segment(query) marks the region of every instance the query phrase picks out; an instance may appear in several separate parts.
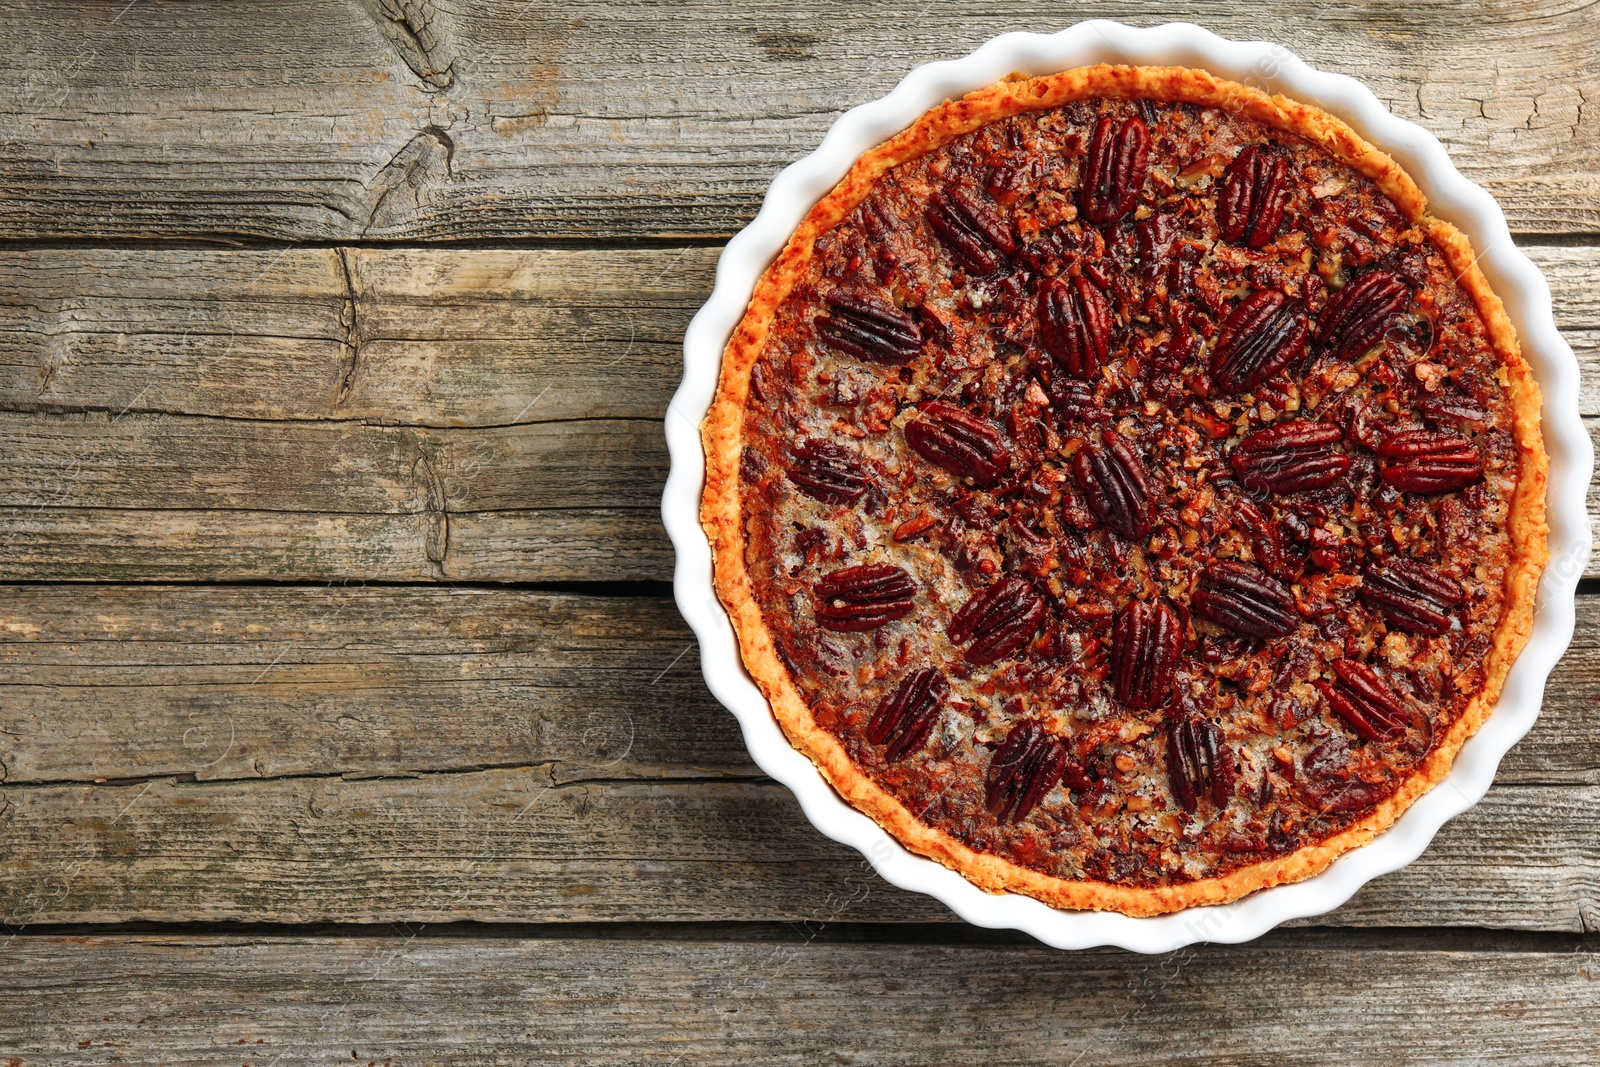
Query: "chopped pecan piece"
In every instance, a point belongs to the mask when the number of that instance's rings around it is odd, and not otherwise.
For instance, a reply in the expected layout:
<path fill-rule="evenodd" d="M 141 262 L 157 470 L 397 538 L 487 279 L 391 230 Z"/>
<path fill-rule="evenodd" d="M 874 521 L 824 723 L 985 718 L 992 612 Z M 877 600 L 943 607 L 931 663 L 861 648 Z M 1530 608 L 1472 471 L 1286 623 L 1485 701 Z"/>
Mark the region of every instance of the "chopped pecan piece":
<path fill-rule="evenodd" d="M 1468 593 L 1458 582 L 1423 564 L 1410 560 L 1400 559 L 1386 562 L 1372 562 L 1364 569 L 1362 595 L 1367 603 L 1380 612 L 1391 625 L 1408 632 L 1426 636 L 1442 636 L 1453 629 L 1453 613 L 1466 603 Z"/>
<path fill-rule="evenodd" d="M 1199 797 L 1208 795 L 1219 808 L 1228 804 L 1232 796 L 1236 773 L 1234 754 L 1225 742 L 1221 729 L 1214 723 L 1185 717 L 1168 723 L 1166 761 L 1169 781 L 1173 794 L 1185 811 L 1192 813 L 1197 810 Z"/>
<path fill-rule="evenodd" d="M 961 189 L 952 188 L 937 196 L 925 214 L 931 228 L 969 270 L 985 275 L 996 273 L 1016 249 L 1015 239 L 1008 223 L 999 213 Z"/>
<path fill-rule="evenodd" d="M 910 575 L 898 567 L 886 564 L 860 564 L 834 571 L 817 582 L 814 590 L 817 603 L 816 616 L 819 624 L 828 629 L 845 632 L 857 632 L 875 629 L 907 615 L 912 610 L 916 587 Z"/>
<path fill-rule="evenodd" d="M 1278 291 L 1257 291 L 1239 303 L 1224 322 L 1210 360 L 1210 371 L 1214 383 L 1223 393 L 1241 393 L 1252 389 L 1303 355 L 1309 326 L 1303 311 Z"/>
<path fill-rule="evenodd" d="M 1150 147 L 1150 134 L 1145 121 L 1136 115 L 1121 122 L 1109 115 L 1100 118 L 1093 131 L 1087 154 L 1082 163 L 1079 208 L 1084 219 L 1092 224 L 1105 225 L 1117 222 L 1136 207 L 1147 177 Z"/>
<path fill-rule="evenodd" d="M 970 663 L 982 665 L 1004 658 L 1017 650 L 1036 633 L 1045 615 L 1045 604 L 1027 581 L 1014 577 L 1004 579 L 971 597 L 952 619 L 946 633 L 953 644 L 970 643 L 964 658 Z"/>
<path fill-rule="evenodd" d="M 908 445 L 925 459 L 979 486 L 993 484 L 1003 477 L 1009 466 L 1009 450 L 1001 430 L 992 423 L 951 402 L 936 399 L 923 405 L 917 419 L 907 424 L 904 431 Z"/>
<path fill-rule="evenodd" d="M 1468 439 L 1458 433 L 1438 430 L 1414 429 L 1399 432 L 1387 438 L 1378 446 L 1379 474 L 1387 483 L 1404 492 L 1431 494 L 1457 490 L 1478 482 L 1483 476 L 1482 460 L 1476 449 Z"/>
<path fill-rule="evenodd" d="M 889 762 L 896 762 L 923 746 L 931 732 L 950 693 L 949 682 L 939 670 L 930 667 L 917 670 L 905 677 L 895 691 L 884 698 L 869 722 L 866 733 L 869 741 L 876 745 L 887 745 L 884 758 Z"/>
<path fill-rule="evenodd" d="M 1239 152 L 1225 172 L 1217 208 L 1218 227 L 1223 239 L 1234 244 L 1243 243 L 1252 250 L 1262 248 L 1274 239 L 1282 223 L 1288 195 L 1287 164 L 1281 152 L 1264 146 L 1250 145 Z"/>
<path fill-rule="evenodd" d="M 867 490 L 869 483 L 860 455 L 852 449 L 827 441 L 805 440 L 793 449 L 788 474 L 790 479 L 802 493 L 820 502 L 828 504 L 847 504 L 858 500 Z"/>
<path fill-rule="evenodd" d="M 1146 535 L 1152 526 L 1151 505 L 1152 494 L 1148 473 L 1143 462 L 1124 437 L 1114 431 L 1103 432 L 1100 444 L 1087 443 L 1075 454 L 1073 467 L 1076 483 L 1083 492 L 1090 509 L 1098 520 L 1125 539 L 1136 540 Z"/>
<path fill-rule="evenodd" d="M 1063 744 L 1036 721 L 1028 720 L 1015 725 L 993 756 L 986 777 L 985 797 L 987 809 L 1002 823 L 1016 823 L 1024 820 L 1033 809 L 1062 779 L 1068 764 L 1068 754 Z"/>
<path fill-rule="evenodd" d="M 1361 737 L 1370 741 L 1390 740 L 1404 731 L 1411 718 L 1403 698 L 1381 679 L 1366 663 L 1346 659 L 1333 662 L 1331 666 L 1337 681 L 1332 685 L 1322 680 L 1316 683 L 1334 712 Z"/>
<path fill-rule="evenodd" d="M 1332 484 L 1351 467 L 1351 459 L 1333 448 L 1342 438 L 1344 432 L 1337 424 L 1308 420 L 1292 420 L 1253 432 L 1244 438 L 1228 458 L 1243 487 L 1255 492 L 1280 494 L 1320 488 Z"/>
<path fill-rule="evenodd" d="M 1132 601 L 1119 612 L 1114 625 L 1112 675 L 1115 695 L 1118 702 L 1129 708 L 1144 709 L 1159 707 L 1171 697 L 1177 663 L 1182 647 L 1182 632 L 1175 614 L 1166 604 Z"/>
<path fill-rule="evenodd" d="M 1230 631 L 1247 636 L 1268 639 L 1286 636 L 1299 625 L 1300 615 L 1292 592 L 1280 582 L 1256 566 L 1236 561 L 1217 561 L 1207 567 L 1193 597 L 1193 607 L 1202 617 Z"/>
<path fill-rule="evenodd" d="M 1097 376 L 1108 357 L 1112 325 L 1111 310 L 1104 293 L 1087 278 L 1080 276 L 1072 279 L 1052 278 L 1041 284 L 1037 304 L 1038 325 L 1043 346 L 1065 372 L 1075 378 L 1088 380 Z"/>
<path fill-rule="evenodd" d="M 911 316 L 885 299 L 870 293 L 840 289 L 830 293 L 826 299 L 832 315 L 820 315 L 814 320 L 817 333 L 825 343 L 841 352 L 863 360 L 890 365 L 901 365 L 913 359 L 920 353 L 923 341 L 920 329 Z"/>
<path fill-rule="evenodd" d="M 1381 340 L 1389 327 L 1411 304 L 1411 290 L 1396 275 L 1375 269 L 1350 282 L 1329 301 L 1318 318 L 1315 341 L 1337 359 L 1350 359 L 1366 352 Z"/>

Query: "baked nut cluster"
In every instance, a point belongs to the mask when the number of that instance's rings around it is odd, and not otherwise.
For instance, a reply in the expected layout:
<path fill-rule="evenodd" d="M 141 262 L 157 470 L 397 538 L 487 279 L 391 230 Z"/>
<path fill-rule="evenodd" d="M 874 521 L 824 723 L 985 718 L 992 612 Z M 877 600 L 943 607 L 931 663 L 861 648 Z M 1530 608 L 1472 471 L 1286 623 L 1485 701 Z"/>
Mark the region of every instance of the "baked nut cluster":
<path fill-rule="evenodd" d="M 887 169 L 855 208 L 816 239 L 808 263 L 776 309 L 748 379 L 738 466 L 743 563 L 773 647 L 818 728 L 838 741 L 857 770 L 910 814 L 970 849 L 1054 878 L 1156 888 L 1216 877 L 1329 839 L 1396 792 L 1485 686 L 1485 664 L 1506 600 L 1510 510 L 1520 472 L 1512 400 L 1482 314 L 1430 237 L 1369 179 L 1305 138 L 1217 106 L 1094 97 L 1001 118 Z"/>

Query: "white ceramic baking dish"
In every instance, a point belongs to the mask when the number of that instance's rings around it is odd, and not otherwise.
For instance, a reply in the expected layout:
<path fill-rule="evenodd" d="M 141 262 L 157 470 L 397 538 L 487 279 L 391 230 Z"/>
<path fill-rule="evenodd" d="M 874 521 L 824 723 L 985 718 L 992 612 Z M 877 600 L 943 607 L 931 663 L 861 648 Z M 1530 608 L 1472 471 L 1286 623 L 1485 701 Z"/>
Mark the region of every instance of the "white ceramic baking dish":
<path fill-rule="evenodd" d="M 1366 882 L 1416 859 L 1445 821 L 1466 810 L 1486 794 L 1503 754 L 1530 729 L 1539 711 L 1546 677 L 1571 640 L 1574 622 L 1574 592 L 1591 548 L 1584 498 L 1593 463 L 1590 441 L 1579 417 L 1577 361 L 1555 327 L 1548 288 L 1538 269 L 1514 246 L 1502 211 L 1490 195 L 1458 173 L 1440 143 L 1424 129 L 1393 116 L 1367 88 L 1351 78 L 1312 69 L 1279 44 L 1228 41 L 1190 23 L 1141 28 L 1096 19 L 1053 34 L 1011 33 L 992 39 L 968 57 L 915 68 L 889 95 L 841 115 L 815 151 L 785 169 L 774 179 L 756 219 L 728 244 L 718 263 L 714 291 L 685 334 L 685 375 L 665 418 L 672 465 L 663 500 L 664 521 L 676 549 L 675 594 L 680 610 L 697 635 L 708 688 L 738 717 L 752 758 L 765 772 L 792 790 L 809 820 L 823 833 L 860 851 L 882 877 L 899 887 L 935 896 L 968 921 L 986 927 L 1020 929 L 1055 947 L 1114 945 L 1141 952 L 1165 952 L 1199 941 L 1240 943 L 1287 920 L 1321 914 L 1341 905 Z M 705 463 L 698 429 L 713 397 L 721 356 L 758 279 L 810 208 L 840 180 L 859 155 L 904 128 L 933 106 L 1017 73 L 1037 75 L 1101 62 L 1188 66 L 1319 106 L 1343 119 L 1401 163 L 1426 193 L 1433 213 L 1463 229 L 1481 255 L 1480 266 L 1506 305 L 1544 396 L 1544 432 L 1549 455 L 1550 563 L 1541 584 L 1532 637 L 1507 679 L 1500 702 L 1482 729 L 1462 749 L 1449 776 L 1374 841 L 1345 855 L 1315 878 L 1262 891 L 1229 905 L 1202 907 L 1152 918 L 1056 910 L 1023 895 L 986 893 L 945 867 L 905 850 L 879 826 L 841 801 L 806 757 L 790 746 L 740 661 L 731 626 L 713 591 L 710 548 L 697 518 Z"/>

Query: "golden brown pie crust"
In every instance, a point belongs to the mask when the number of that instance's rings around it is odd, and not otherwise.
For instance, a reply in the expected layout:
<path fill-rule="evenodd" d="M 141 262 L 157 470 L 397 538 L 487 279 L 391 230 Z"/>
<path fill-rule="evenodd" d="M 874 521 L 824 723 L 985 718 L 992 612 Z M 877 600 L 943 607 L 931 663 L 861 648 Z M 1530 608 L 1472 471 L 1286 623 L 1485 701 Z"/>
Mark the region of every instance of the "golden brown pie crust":
<path fill-rule="evenodd" d="M 1537 583 L 1547 559 L 1545 505 L 1548 464 L 1540 430 L 1540 397 L 1500 299 L 1487 284 L 1467 238 L 1449 223 L 1427 216 L 1425 197 L 1400 166 L 1341 121 L 1314 107 L 1188 68 L 1099 65 L 1036 78 L 1007 80 L 934 108 L 906 130 L 861 157 L 842 181 L 812 209 L 757 285 L 748 309 L 725 350 L 717 394 L 701 429 L 708 469 L 700 516 L 714 551 L 716 589 L 737 631 L 743 661 L 768 699 L 783 730 L 849 804 L 871 816 L 908 848 L 948 866 L 987 891 L 1018 891 L 1060 908 L 1118 911 L 1133 916 L 1156 915 L 1196 905 L 1225 903 L 1263 888 L 1311 877 L 1339 856 L 1370 841 L 1447 774 L 1459 748 L 1479 727 L 1498 698 L 1506 674 L 1529 636 Z M 1520 472 L 1506 524 L 1513 552 L 1506 571 L 1504 608 L 1484 663 L 1486 682 L 1448 732 L 1394 793 L 1338 834 L 1291 853 L 1198 881 L 1149 888 L 1056 878 L 974 849 L 919 821 L 897 800 L 860 771 L 835 736 L 819 728 L 776 651 L 747 576 L 739 489 L 743 418 L 751 373 L 775 313 L 809 263 L 815 239 L 853 211 L 887 170 L 996 120 L 1094 97 L 1218 106 L 1304 138 L 1374 182 L 1410 221 L 1422 225 L 1477 306 L 1501 364 L 1513 413 Z"/>

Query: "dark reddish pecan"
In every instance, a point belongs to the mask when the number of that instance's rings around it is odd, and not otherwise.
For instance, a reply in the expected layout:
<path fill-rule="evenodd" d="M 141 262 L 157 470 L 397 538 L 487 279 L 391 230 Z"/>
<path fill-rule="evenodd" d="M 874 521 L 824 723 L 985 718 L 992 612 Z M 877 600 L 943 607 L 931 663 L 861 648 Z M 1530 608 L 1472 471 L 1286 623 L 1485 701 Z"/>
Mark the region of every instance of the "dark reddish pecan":
<path fill-rule="evenodd" d="M 1381 741 L 1393 738 L 1404 731 L 1411 718 L 1402 697 L 1384 682 L 1370 666 L 1357 661 L 1337 659 L 1331 666 L 1337 681 L 1333 685 L 1321 680 L 1317 684 L 1333 711 L 1360 736 L 1370 741 Z"/>
<path fill-rule="evenodd" d="M 1216 724 L 1185 717 L 1168 723 L 1166 760 L 1169 782 L 1174 796 L 1185 810 L 1192 813 L 1197 809 L 1199 796 L 1208 795 L 1218 807 L 1225 807 L 1231 799 L 1236 775 L 1234 754 L 1226 744 L 1221 730 Z"/>
<path fill-rule="evenodd" d="M 1143 462 L 1124 437 L 1114 431 L 1106 430 L 1100 444 L 1086 443 L 1074 457 L 1074 474 L 1077 485 L 1083 492 L 1091 511 L 1106 526 L 1126 539 L 1135 540 L 1148 533 L 1152 523 L 1150 500 L 1152 495 L 1149 477 Z"/>
<path fill-rule="evenodd" d="M 1002 823 L 1015 823 L 1025 819 L 1042 798 L 1060 782 L 1067 768 L 1068 754 L 1062 743 L 1037 722 L 1030 720 L 1015 725 L 993 756 L 986 777 L 985 799 L 987 808 Z"/>
<path fill-rule="evenodd" d="M 830 504 L 843 504 L 855 502 L 865 493 L 869 483 L 860 455 L 852 449 L 827 441 L 805 440 L 792 450 L 788 476 L 802 493 L 820 502 Z"/>
<path fill-rule="evenodd" d="M 1362 595 L 1366 602 L 1381 613 L 1390 624 L 1408 632 L 1428 636 L 1440 636 L 1452 630 L 1452 613 L 1466 603 L 1468 593 L 1459 583 L 1433 569 L 1415 561 L 1401 560 L 1371 563 L 1364 569 Z"/>
<path fill-rule="evenodd" d="M 906 676 L 894 692 L 883 699 L 869 723 L 866 731 L 868 740 L 875 745 L 886 745 L 885 759 L 892 763 L 921 748 L 930 734 L 950 693 L 949 683 L 942 673 L 934 668 L 923 668 Z"/>
<path fill-rule="evenodd" d="M 1369 782 L 1356 778 L 1330 777 L 1310 780 L 1295 790 L 1300 799 L 1323 814 L 1337 814 L 1366 810 L 1394 792 L 1397 783 L 1391 780 Z"/>
<path fill-rule="evenodd" d="M 1050 379 L 1049 394 L 1051 408 L 1064 420 L 1084 421 L 1099 411 L 1095 403 L 1095 390 L 1091 384 L 1058 373 Z"/>
<path fill-rule="evenodd" d="M 1072 279 L 1052 278 L 1041 284 L 1037 304 L 1038 327 L 1043 346 L 1067 374 L 1079 379 L 1091 379 L 1097 376 L 1108 357 L 1112 326 L 1111 308 L 1103 292 L 1087 278 L 1080 276 Z"/>
<path fill-rule="evenodd" d="M 1239 634 L 1265 639 L 1286 636 L 1298 626 L 1300 616 L 1293 594 L 1287 587 L 1258 567 L 1237 561 L 1218 561 L 1207 567 L 1193 597 L 1193 607 L 1198 614 L 1219 626 Z"/>
<path fill-rule="evenodd" d="M 1278 524 L 1268 520 L 1250 500 L 1240 498 L 1235 505 L 1235 512 L 1240 525 L 1249 536 L 1256 562 L 1268 573 L 1282 580 L 1293 580 L 1298 569 L 1285 546 L 1283 536 Z"/>
<path fill-rule="evenodd" d="M 924 341 L 917 323 L 904 311 L 883 298 L 869 293 L 842 289 L 834 291 L 825 299 L 833 315 L 819 315 L 815 321 L 817 333 L 826 344 L 846 354 L 868 361 L 893 365 L 903 364 L 918 356 Z"/>
<path fill-rule="evenodd" d="M 1332 484 L 1351 467 L 1351 459 L 1333 448 L 1343 437 L 1342 428 L 1333 423 L 1304 420 L 1293 420 L 1255 431 L 1244 438 L 1228 458 L 1244 488 L 1261 493 L 1287 493 L 1319 488 Z"/>
<path fill-rule="evenodd" d="M 967 661 L 979 665 L 990 663 L 1010 655 L 1034 635 L 1044 618 L 1045 608 L 1043 601 L 1025 579 L 1005 578 L 971 597 L 952 619 L 947 628 L 948 639 L 957 644 L 971 643 L 964 656 Z"/>
<path fill-rule="evenodd" d="M 897 566 L 885 564 L 861 564 L 834 571 L 820 580 L 814 589 L 817 602 L 816 617 L 821 626 L 835 631 L 852 632 L 872 630 L 905 616 L 912 610 L 916 587 L 909 574 Z"/>
<path fill-rule="evenodd" d="M 1276 291 L 1257 291 L 1238 304 L 1224 322 L 1211 357 L 1210 370 L 1213 382 L 1223 393 L 1238 393 L 1250 390 L 1303 355 L 1309 325 L 1300 307 Z"/>
<path fill-rule="evenodd" d="M 1177 663 L 1182 647 L 1182 632 L 1174 612 L 1166 604 L 1132 601 L 1120 611 L 1114 624 L 1112 674 L 1115 695 L 1118 702 L 1129 708 L 1144 709 L 1159 707 L 1171 697 Z"/>
<path fill-rule="evenodd" d="M 1145 121 L 1136 115 L 1121 122 L 1109 115 L 1100 118 L 1092 134 L 1087 155 L 1082 164 L 1079 198 L 1080 212 L 1086 221 L 1099 225 L 1111 224 L 1120 220 L 1136 206 L 1147 177 L 1151 136 Z"/>
<path fill-rule="evenodd" d="M 1288 194 L 1287 164 L 1283 155 L 1275 149 L 1250 144 L 1236 156 L 1225 172 L 1218 201 L 1217 214 L 1219 230 L 1225 241 L 1243 244 L 1257 250 L 1274 240 L 1282 222 Z"/>
<path fill-rule="evenodd" d="M 907 424 L 904 431 L 908 445 L 925 459 L 977 485 L 990 485 L 1003 477 L 1009 467 L 1009 450 L 1001 430 L 992 423 L 949 401 L 935 400 L 923 405 L 917 419 Z"/>
<path fill-rule="evenodd" d="M 1401 491 L 1428 494 L 1457 490 L 1478 482 L 1483 476 L 1482 460 L 1473 444 L 1462 435 L 1449 431 L 1415 429 L 1398 432 L 1378 445 L 1379 473 L 1384 481 Z"/>
<path fill-rule="evenodd" d="M 1477 402 L 1460 393 L 1451 392 L 1432 397 L 1425 397 L 1419 400 L 1416 406 L 1418 412 L 1433 422 L 1453 422 L 1481 430 L 1491 422 L 1491 414 Z"/>
<path fill-rule="evenodd" d="M 957 188 L 950 188 L 936 198 L 926 213 L 929 224 L 937 235 L 970 270 L 985 275 L 995 273 L 1015 250 L 1015 240 L 1008 223 L 1000 214 L 968 193 Z"/>
<path fill-rule="evenodd" d="M 1375 269 L 1352 281 L 1331 298 L 1318 318 L 1315 341 L 1336 358 L 1348 359 L 1361 355 L 1378 343 L 1395 319 L 1403 313 L 1411 302 L 1411 290 L 1395 274 Z"/>

